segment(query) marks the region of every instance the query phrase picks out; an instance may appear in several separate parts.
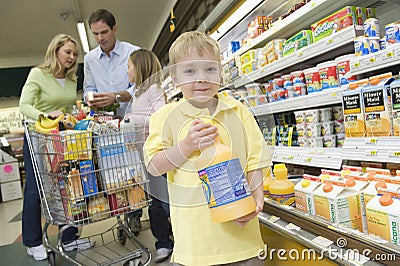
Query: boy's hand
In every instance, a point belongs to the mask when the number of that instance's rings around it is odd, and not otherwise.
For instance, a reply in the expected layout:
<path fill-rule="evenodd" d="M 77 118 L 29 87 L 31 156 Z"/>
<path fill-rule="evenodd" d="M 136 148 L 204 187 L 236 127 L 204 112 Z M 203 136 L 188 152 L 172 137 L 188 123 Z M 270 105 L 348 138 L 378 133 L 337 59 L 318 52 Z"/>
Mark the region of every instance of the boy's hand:
<path fill-rule="evenodd" d="M 186 148 L 192 152 L 202 149 L 213 144 L 215 139 L 218 135 L 218 128 L 210 124 L 206 124 L 199 119 L 195 119 L 191 124 L 189 128 L 189 131 L 187 135 L 183 140 L 183 141 L 186 146 Z"/>
<path fill-rule="evenodd" d="M 238 218 L 232 221 L 235 223 L 235 224 L 241 227 L 242 227 L 245 225 L 256 216 L 257 216 L 257 214 L 263 210 L 264 202 L 265 201 L 260 201 L 256 199 L 255 201 L 256 203 L 256 207 L 255 211 L 244 216 Z"/>

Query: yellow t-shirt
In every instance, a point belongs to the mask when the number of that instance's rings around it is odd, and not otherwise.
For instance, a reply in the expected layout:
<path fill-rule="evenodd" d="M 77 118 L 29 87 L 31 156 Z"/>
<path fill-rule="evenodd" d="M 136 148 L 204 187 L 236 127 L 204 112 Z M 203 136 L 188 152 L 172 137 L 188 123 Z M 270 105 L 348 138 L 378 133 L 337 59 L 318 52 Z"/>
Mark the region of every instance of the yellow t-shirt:
<path fill-rule="evenodd" d="M 194 163 L 199 154 L 193 154 L 182 166 L 168 173 L 168 182 L 171 222 L 175 242 L 172 261 L 184 265 L 211 265 L 235 262 L 258 256 L 259 249 L 263 249 L 263 243 L 260 232 L 258 219 L 256 217 L 243 227 L 238 226 L 232 222 L 218 223 L 212 221 L 206 200 L 202 190 L 201 183 Z M 231 98 L 220 96 L 215 113 L 212 115 L 218 129 L 221 142 L 237 151 L 245 175 L 248 171 L 269 167 L 271 160 L 271 153 L 268 149 L 260 130 L 252 114 L 239 102 Z M 179 102 L 168 104 L 156 111 L 150 118 L 150 134 L 146 141 L 144 149 L 146 166 L 157 152 L 175 146 L 187 134 L 189 126 L 194 118 L 210 117 L 208 109 L 198 109 L 182 98 Z"/>

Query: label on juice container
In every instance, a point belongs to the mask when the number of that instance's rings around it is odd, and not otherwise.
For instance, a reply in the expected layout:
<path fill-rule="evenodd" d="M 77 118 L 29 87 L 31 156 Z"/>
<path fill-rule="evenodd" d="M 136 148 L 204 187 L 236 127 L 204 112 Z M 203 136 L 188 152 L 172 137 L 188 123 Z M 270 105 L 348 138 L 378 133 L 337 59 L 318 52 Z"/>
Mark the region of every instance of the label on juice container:
<path fill-rule="evenodd" d="M 202 183 L 203 191 L 210 209 L 226 204 L 251 196 L 250 190 L 248 186 L 246 178 L 244 174 L 238 158 L 237 158 L 209 166 L 197 172 Z"/>
<path fill-rule="evenodd" d="M 272 200 L 281 204 L 288 205 L 294 207 L 296 206 L 295 199 L 294 191 L 293 193 L 292 193 L 272 194 L 270 191 L 270 197 Z"/>

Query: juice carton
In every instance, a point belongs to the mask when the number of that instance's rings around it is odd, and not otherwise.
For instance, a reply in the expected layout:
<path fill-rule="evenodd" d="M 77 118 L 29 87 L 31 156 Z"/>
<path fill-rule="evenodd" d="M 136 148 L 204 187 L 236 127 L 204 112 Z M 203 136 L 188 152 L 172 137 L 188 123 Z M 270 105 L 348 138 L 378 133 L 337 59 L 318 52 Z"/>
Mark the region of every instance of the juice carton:
<path fill-rule="evenodd" d="M 309 214 L 315 215 L 315 210 L 313 194 L 314 190 L 318 188 L 322 183 L 321 184 L 321 179 L 319 177 L 310 175 L 304 174 L 302 180 L 295 185 L 294 190 L 296 206 L 296 208 Z"/>
<path fill-rule="evenodd" d="M 399 231 L 400 215 L 399 211 L 400 207 L 400 196 L 398 192 L 384 191 L 379 191 L 384 194 L 377 195 L 368 203 L 366 208 L 368 228 L 370 234 L 376 235 L 386 240 L 398 245 L 400 244 L 399 239 Z"/>
<path fill-rule="evenodd" d="M 400 179 L 391 176 L 385 175 L 377 174 L 372 177 L 371 175 L 367 177 L 370 181 L 369 180 L 369 185 L 365 188 L 364 193 L 364 204 L 367 205 L 370 200 L 378 194 L 378 189 L 387 189 L 392 191 L 396 191 L 400 189 Z"/>
<path fill-rule="evenodd" d="M 313 43 L 319 40 L 329 36 L 349 26 L 353 25 L 357 25 L 356 7 L 352 6 L 346 6 L 325 18 L 311 25 L 311 27 L 313 38 Z"/>
<path fill-rule="evenodd" d="M 341 225 L 362 231 L 362 218 L 360 204 L 361 204 L 359 195 L 356 191 L 347 189 L 344 182 L 332 181 L 325 180 L 323 185 L 319 186 L 314 193 L 314 202 L 316 215 L 320 216 L 338 225 Z"/>
<path fill-rule="evenodd" d="M 336 171 L 332 170 L 321 169 L 321 173 L 320 177 L 322 181 L 323 180 L 327 179 L 333 181 L 338 181 L 343 179 L 340 171 Z"/>
<path fill-rule="evenodd" d="M 391 103 L 389 102 L 388 85 L 393 79 L 384 79 L 375 81 L 370 78 L 371 86 L 367 86 L 362 89 L 362 96 L 363 100 L 366 134 L 368 137 L 387 136 L 392 136 L 392 116 Z M 375 82 L 379 81 L 379 83 Z"/>
<path fill-rule="evenodd" d="M 390 84 L 390 90 L 392 109 L 392 114 L 393 132 L 393 136 L 400 136 L 400 79 L 396 80 Z"/>
<path fill-rule="evenodd" d="M 342 96 L 342 102 L 344 115 L 345 137 L 364 137 L 365 133 L 364 112 L 362 104 L 362 99 L 361 88 L 357 87 L 352 90 L 347 90 L 343 91 Z"/>
<path fill-rule="evenodd" d="M 362 167 L 353 166 L 343 165 L 342 164 L 341 175 L 343 177 L 345 177 L 345 175 L 357 175 L 359 176 L 363 174 Z"/>
<path fill-rule="evenodd" d="M 360 210 L 362 217 L 362 227 L 360 231 L 367 233 L 368 232 L 366 216 L 365 202 L 364 199 L 364 191 L 366 187 L 367 187 L 369 183 L 368 179 L 364 175 L 364 177 L 357 174 L 348 174 L 350 175 L 345 175 L 346 180 L 345 183 L 346 187 L 350 190 L 354 190 L 355 191 L 359 194 L 360 198 Z"/>

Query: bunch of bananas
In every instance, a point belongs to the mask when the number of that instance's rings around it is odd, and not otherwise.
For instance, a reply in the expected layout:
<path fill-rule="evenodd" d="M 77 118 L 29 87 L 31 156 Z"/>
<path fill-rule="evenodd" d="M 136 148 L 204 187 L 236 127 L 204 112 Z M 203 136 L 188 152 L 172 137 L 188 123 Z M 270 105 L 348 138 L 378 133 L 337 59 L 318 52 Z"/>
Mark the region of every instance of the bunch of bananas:
<path fill-rule="evenodd" d="M 63 119 L 64 115 L 60 115 L 60 116 L 54 119 L 48 118 L 41 114 L 36 122 L 35 121 L 34 127 L 37 132 L 44 133 L 49 133 L 53 130 L 56 130 L 58 127 L 58 123 Z"/>

